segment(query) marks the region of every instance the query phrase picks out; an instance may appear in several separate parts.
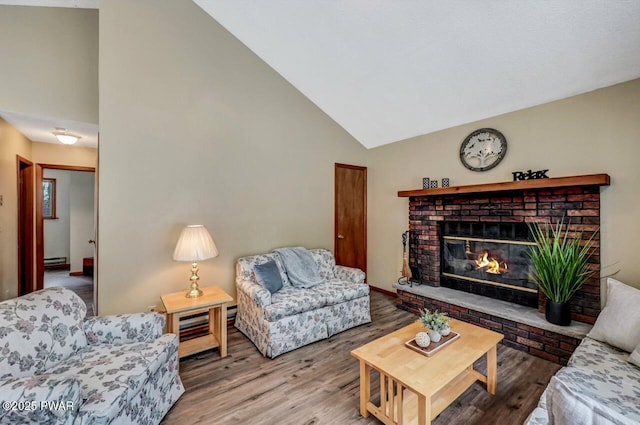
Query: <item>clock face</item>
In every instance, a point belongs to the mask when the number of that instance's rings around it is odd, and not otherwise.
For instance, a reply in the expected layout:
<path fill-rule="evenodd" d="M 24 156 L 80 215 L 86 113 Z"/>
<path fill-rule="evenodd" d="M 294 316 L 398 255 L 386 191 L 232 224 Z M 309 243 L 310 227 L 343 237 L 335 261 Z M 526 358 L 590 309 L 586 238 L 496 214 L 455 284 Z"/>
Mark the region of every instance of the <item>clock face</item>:
<path fill-rule="evenodd" d="M 488 128 L 484 128 L 475 131 L 465 138 L 460 149 L 460 157 L 461 161 L 465 167 L 473 171 L 486 171 L 491 169 L 498 165 L 505 156 L 507 149 L 507 143 L 506 139 L 502 133 L 494 129 Z"/>

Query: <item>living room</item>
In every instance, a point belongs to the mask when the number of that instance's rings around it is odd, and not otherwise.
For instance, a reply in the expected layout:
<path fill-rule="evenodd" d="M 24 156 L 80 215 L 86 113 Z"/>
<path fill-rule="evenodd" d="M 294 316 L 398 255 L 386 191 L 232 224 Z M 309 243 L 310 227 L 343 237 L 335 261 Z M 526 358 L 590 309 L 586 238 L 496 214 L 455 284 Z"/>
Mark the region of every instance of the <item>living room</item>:
<path fill-rule="evenodd" d="M 182 290 L 188 286 L 188 266 L 172 261 L 172 253 L 184 225 L 202 223 L 210 232 L 220 253 L 215 259 L 199 263 L 202 287 L 215 285 L 234 297 L 237 258 L 288 246 L 334 249 L 334 163 L 345 163 L 367 167 L 367 284 L 394 293 L 403 255 L 401 236 L 408 227 L 408 202 L 397 191 L 422 188 L 422 177 L 449 178 L 452 186 L 512 181 L 512 171 L 549 169 L 549 178 L 607 173 L 612 183 L 601 190 L 601 264 L 619 272 L 616 279 L 639 288 L 640 264 L 636 259 L 640 176 L 637 160 L 640 156 L 640 83 L 637 65 L 630 74 L 606 76 L 610 82 L 584 91 L 579 88 L 541 103 L 523 104 L 509 111 L 478 111 L 476 118 L 369 149 L 194 2 L 101 1 L 99 10 L 63 9 L 54 13 L 67 15 L 68 22 L 86 18 L 95 23 L 99 45 L 95 87 L 89 83 L 76 87 L 77 92 L 95 92 L 91 103 L 76 102 L 75 109 L 87 109 L 95 103 L 93 115 L 68 114 L 60 117 L 99 124 L 97 315 L 146 312 L 151 305 L 162 311 L 161 295 Z M 467 135 L 480 128 L 495 128 L 505 134 L 510 147 L 500 167 L 481 173 L 468 170 L 460 162 L 459 147 Z M 269 369 L 275 360 L 286 371 L 286 354 L 274 360 L 264 359 L 241 334 L 230 334 L 229 356 L 248 369 Z M 38 111 L 19 101 L 17 88 L 27 86 L 28 73 L 20 71 L 20 57 L 4 64 L 23 79 L 5 84 L 0 110 L 55 115 L 56 104 Z M 18 296 L 15 275 L 15 236 L 3 242 L 2 300 Z M 211 367 L 211 375 L 233 380 L 217 368 L 216 350 L 203 360 L 191 358 L 181 362 L 181 370 L 189 376 Z M 225 423 L 223 405 L 216 418 L 176 416 L 172 411 L 166 422 Z M 278 423 L 305 423 L 317 414 L 316 423 L 328 423 L 319 412 L 306 417 L 295 408 L 291 416 Z M 19 152 L 2 152 L 13 178 L 3 189 L 4 194 L 15 189 L 15 155 Z M 2 233 L 14 227 L 15 206 L 4 201 Z M 63 102 L 73 83 L 52 82 L 47 89 Z M 343 423 L 378 423 L 358 417 L 358 396 L 349 404 L 353 418 Z M 4 26 L 7 41 L 16 27 L 29 28 L 29 21 L 13 21 Z M 299 350 L 330 352 L 327 340 Z M 80 49 L 69 67 L 81 67 L 85 56 Z M 16 6 L 0 6 L 0 15 L 11 16 L 12 8 L 29 9 Z M 550 374 L 530 403 L 531 411 L 550 378 Z M 19 41 L 32 56 L 39 49 L 24 40 Z M 206 381 L 190 387 L 183 376 L 187 390 L 207 388 Z M 466 99 L 455 87 L 450 88 L 461 104 Z M 638 8 L 628 3 L 629 15 L 637 17 Z M 408 316 L 393 316 L 399 328 Z M 542 84 L 531 76 L 522 85 Z M 639 56 L 637 39 L 629 56 Z M 192 401 L 184 411 L 205 406 Z M 357 361 L 343 365 L 357 371 Z M 374 329 L 367 328 L 365 334 L 380 336 Z M 20 10 L 21 19 L 28 19 L 29 11 Z M 195 399 L 207 399 L 205 390 Z M 394 330 L 380 323 L 380 330 Z M 31 156 L 33 162 L 46 162 Z"/>

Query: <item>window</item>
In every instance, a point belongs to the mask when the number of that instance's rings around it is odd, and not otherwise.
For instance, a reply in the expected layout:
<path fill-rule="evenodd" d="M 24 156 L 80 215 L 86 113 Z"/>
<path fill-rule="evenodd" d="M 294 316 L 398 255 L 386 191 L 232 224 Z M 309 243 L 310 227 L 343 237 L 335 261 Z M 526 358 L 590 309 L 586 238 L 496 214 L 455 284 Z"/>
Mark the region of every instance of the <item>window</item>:
<path fill-rule="evenodd" d="M 42 191 L 43 195 L 43 219 L 56 219 L 56 179 L 44 178 L 43 181 Z"/>

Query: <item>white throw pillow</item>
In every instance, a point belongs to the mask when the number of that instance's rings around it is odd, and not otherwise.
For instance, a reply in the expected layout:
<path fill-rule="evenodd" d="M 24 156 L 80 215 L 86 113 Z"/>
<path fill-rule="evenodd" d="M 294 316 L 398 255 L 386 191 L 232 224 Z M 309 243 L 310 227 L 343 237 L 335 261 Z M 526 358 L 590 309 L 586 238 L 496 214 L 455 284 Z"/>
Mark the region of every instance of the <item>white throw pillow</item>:
<path fill-rule="evenodd" d="M 640 343 L 640 290 L 634 288 L 609 277 L 607 280 L 607 299 L 606 304 L 599 316 L 592 330 L 587 336 L 591 338 L 608 344 L 628 352 L 632 352 Z"/>
<path fill-rule="evenodd" d="M 629 362 L 639 367 L 640 367 L 640 343 L 631 354 L 629 358 Z"/>

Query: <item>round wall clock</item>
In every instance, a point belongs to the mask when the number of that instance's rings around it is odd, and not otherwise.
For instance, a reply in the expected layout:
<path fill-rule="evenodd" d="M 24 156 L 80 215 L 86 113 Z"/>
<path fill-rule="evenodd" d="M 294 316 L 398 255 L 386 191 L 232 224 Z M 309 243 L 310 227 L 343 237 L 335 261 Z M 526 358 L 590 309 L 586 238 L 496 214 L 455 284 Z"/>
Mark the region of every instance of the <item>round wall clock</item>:
<path fill-rule="evenodd" d="M 479 172 L 490 170 L 499 164 L 504 157 L 507 151 L 507 141 L 503 134 L 497 130 L 489 128 L 483 128 L 475 131 L 466 137 L 461 146 L 460 151 L 460 158 L 463 165 L 470 170 Z"/>

